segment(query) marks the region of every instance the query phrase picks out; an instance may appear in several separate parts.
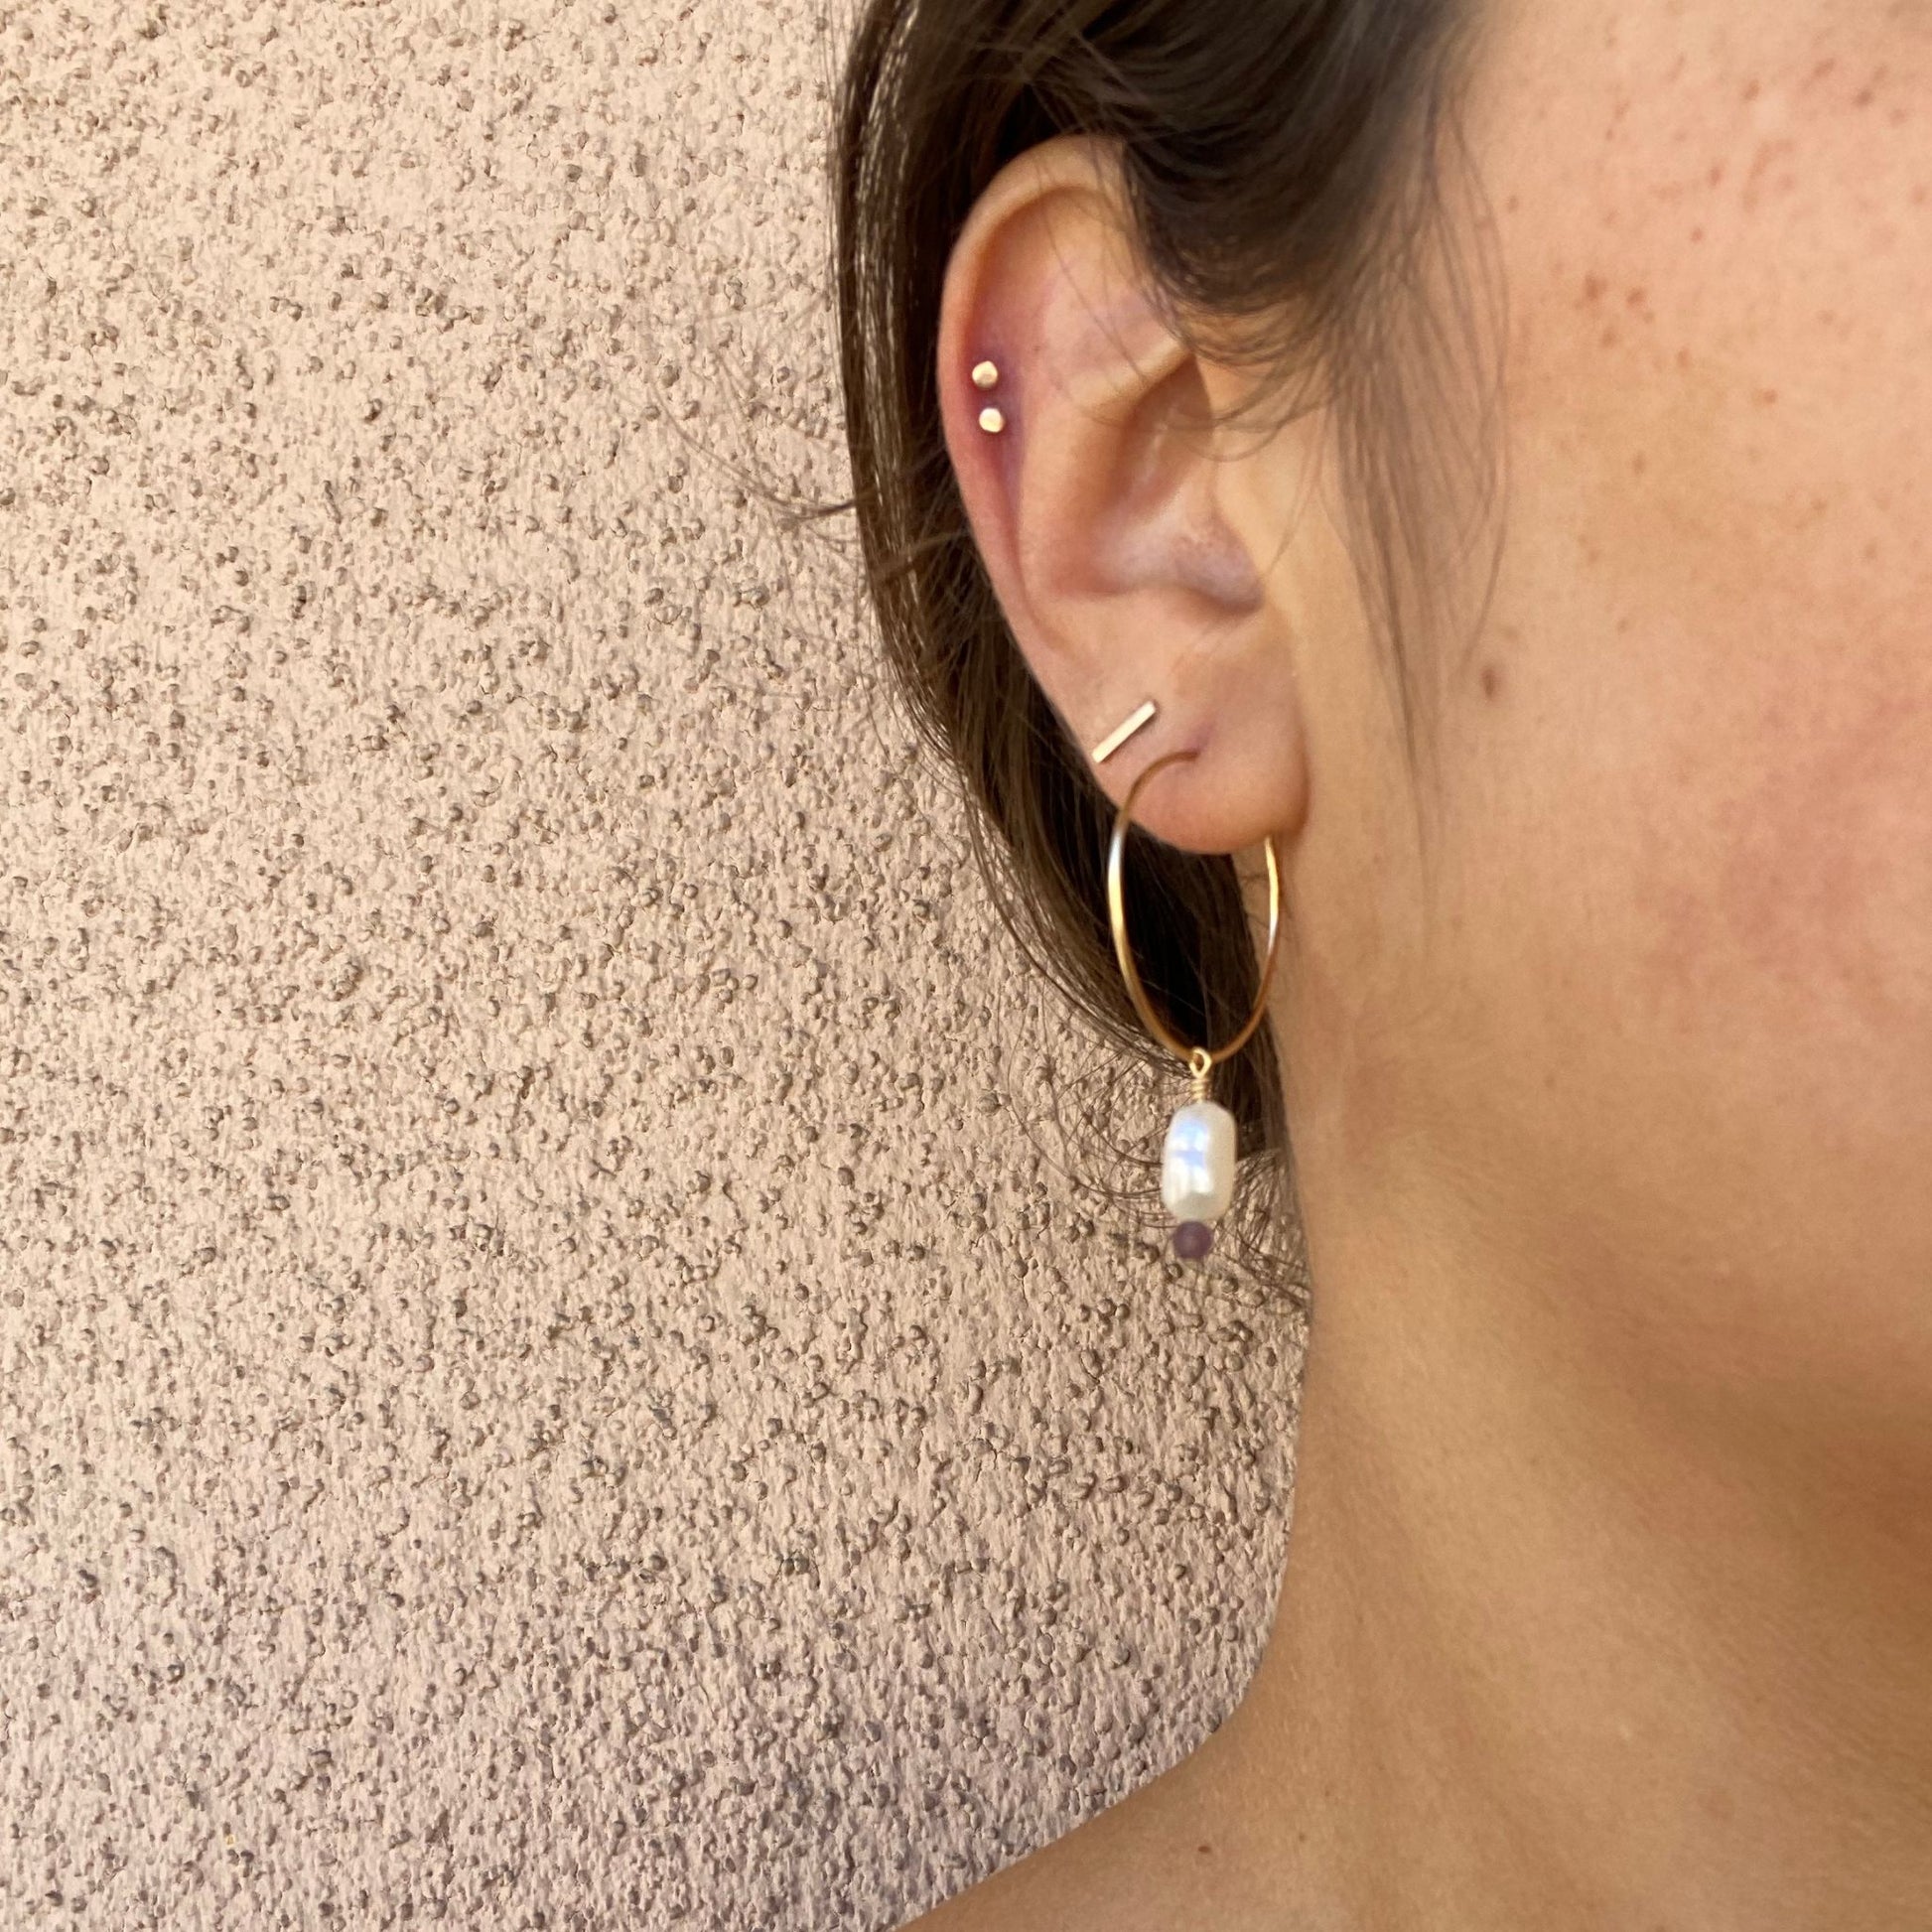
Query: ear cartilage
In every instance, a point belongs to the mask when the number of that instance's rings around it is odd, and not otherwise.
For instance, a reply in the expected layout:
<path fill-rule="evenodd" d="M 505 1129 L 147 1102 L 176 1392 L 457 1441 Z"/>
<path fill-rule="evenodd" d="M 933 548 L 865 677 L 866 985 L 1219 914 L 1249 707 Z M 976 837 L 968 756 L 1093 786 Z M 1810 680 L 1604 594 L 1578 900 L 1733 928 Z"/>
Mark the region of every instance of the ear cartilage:
<path fill-rule="evenodd" d="M 991 360 L 983 360 L 972 369 L 972 380 L 979 389 L 986 390 L 993 388 L 999 380 L 999 370 Z"/>
<path fill-rule="evenodd" d="M 1003 414 L 997 407 L 988 407 L 981 412 L 978 419 L 979 425 L 983 431 L 989 434 L 998 434 L 1005 428 L 1005 419 Z"/>

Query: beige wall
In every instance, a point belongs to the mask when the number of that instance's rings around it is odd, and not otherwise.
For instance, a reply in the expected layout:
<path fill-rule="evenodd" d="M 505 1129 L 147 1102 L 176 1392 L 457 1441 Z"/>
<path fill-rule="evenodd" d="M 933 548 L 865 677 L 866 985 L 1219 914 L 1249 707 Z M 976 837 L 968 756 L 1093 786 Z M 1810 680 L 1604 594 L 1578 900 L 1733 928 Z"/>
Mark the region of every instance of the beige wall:
<path fill-rule="evenodd" d="M 741 467 L 804 494 L 841 488 L 818 142 L 832 54 L 810 7 L 779 0 L 304 6 L 80 2 L 0 12 L 0 1915 L 13 1926 L 882 1927 L 1064 1829 L 1174 1759 L 1228 1709 L 1256 1655 L 1284 1542 L 1292 1334 L 1256 1290 L 1183 1281 L 1059 1170 L 1084 1158 L 1044 1117 L 1088 1056 L 990 918 L 951 799 L 879 690 L 842 537 L 788 535 L 735 480 Z"/>

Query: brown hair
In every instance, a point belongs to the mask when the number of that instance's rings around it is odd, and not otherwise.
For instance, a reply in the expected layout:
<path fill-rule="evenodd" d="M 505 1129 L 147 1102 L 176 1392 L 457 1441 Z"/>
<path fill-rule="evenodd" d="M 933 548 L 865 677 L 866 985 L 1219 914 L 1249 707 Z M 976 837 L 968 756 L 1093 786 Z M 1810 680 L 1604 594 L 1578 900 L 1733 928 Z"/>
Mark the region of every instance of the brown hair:
<path fill-rule="evenodd" d="M 1144 260 L 1182 334 L 1187 313 L 1213 317 L 1222 353 L 1227 324 L 1256 361 L 1280 372 L 1319 368 L 1345 430 L 1342 447 L 1368 547 L 1383 565 L 1371 593 L 1398 663 L 1424 531 L 1418 438 L 1400 386 L 1429 382 L 1428 356 L 1396 356 L 1393 291 L 1416 262 L 1459 6 L 1441 0 L 867 0 L 843 77 L 835 145 L 836 280 L 847 430 L 860 534 L 889 663 L 917 730 L 964 779 L 974 849 L 1000 914 L 1030 958 L 1103 1034 L 1129 1051 L 1168 1064 L 1137 1020 L 1120 979 L 1105 909 L 1104 863 L 1114 810 L 1014 644 L 969 532 L 943 439 L 934 346 L 951 245 L 980 194 L 1010 159 L 1055 134 L 1087 134 L 1115 143 Z M 1142 978 L 1183 1037 L 1216 1042 L 1240 1027 L 1256 993 L 1257 963 L 1232 860 L 1184 854 L 1135 830 L 1127 857 Z M 1219 1076 L 1220 1095 L 1291 1211 L 1293 1178 L 1274 1041 L 1266 1025 Z M 1412 750 L 1416 741 L 1406 681 L 1397 684 Z"/>

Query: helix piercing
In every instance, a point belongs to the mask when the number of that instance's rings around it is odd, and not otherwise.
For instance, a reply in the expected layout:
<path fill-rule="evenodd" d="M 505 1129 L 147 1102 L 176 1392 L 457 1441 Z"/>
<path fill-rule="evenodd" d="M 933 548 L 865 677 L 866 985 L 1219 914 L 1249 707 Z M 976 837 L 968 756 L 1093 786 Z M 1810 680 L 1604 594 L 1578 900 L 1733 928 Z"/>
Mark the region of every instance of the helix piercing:
<path fill-rule="evenodd" d="M 992 389 L 999 381 L 1000 373 L 996 364 L 990 360 L 982 360 L 972 368 L 971 378 L 976 387 L 984 391 Z M 988 406 L 979 413 L 978 422 L 982 431 L 991 434 L 999 434 L 1005 429 L 1005 416 L 998 407 Z"/>

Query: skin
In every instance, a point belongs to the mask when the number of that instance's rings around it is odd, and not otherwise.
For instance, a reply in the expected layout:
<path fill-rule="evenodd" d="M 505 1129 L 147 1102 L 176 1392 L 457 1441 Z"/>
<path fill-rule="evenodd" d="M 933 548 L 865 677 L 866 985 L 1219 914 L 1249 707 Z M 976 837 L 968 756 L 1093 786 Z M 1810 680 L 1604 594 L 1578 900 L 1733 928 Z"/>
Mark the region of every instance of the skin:
<path fill-rule="evenodd" d="M 1932 8 L 1877 0 L 1501 0 L 1484 8 L 1461 123 L 1485 203 L 1450 209 L 1449 241 L 1490 250 L 1507 293 L 1494 434 L 1508 464 L 1493 587 L 1477 582 L 1419 669 L 1440 756 L 1424 776 L 1403 754 L 1386 662 L 1364 610 L 1330 421 L 1318 410 L 1266 437 L 1218 423 L 1251 377 L 1173 339 L 1135 269 L 1104 153 L 1062 141 L 1021 159 L 986 192 L 953 255 L 939 352 L 953 455 L 976 535 L 1023 651 L 1075 741 L 1089 747 L 1150 695 L 1162 716 L 1095 775 L 1116 802 L 1153 758 L 1197 749 L 1150 785 L 1139 814 L 1158 837 L 1252 864 L 1275 835 L 1294 924 L 1274 998 L 1315 1294 L 1291 1547 L 1275 1629 L 1244 1703 L 1196 1754 L 1123 1804 L 918 1922 L 925 1932 L 1461 1928 L 1919 1929 L 1932 1916 Z M 1007 432 L 982 435 L 970 367 L 995 358 Z"/>

